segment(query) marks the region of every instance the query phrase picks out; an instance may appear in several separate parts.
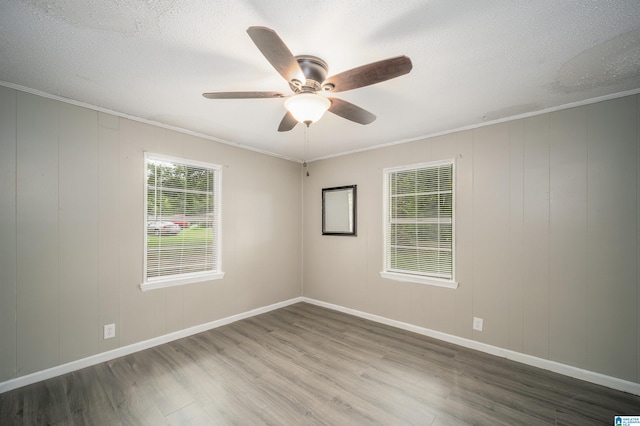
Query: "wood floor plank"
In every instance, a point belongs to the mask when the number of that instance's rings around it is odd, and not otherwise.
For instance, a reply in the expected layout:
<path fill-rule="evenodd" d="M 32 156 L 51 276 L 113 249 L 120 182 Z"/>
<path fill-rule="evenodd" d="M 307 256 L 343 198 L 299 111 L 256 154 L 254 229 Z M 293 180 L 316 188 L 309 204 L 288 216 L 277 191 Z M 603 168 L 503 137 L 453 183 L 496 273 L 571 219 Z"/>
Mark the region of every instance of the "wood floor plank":
<path fill-rule="evenodd" d="M 148 382 L 154 378 L 142 375 L 137 363 L 147 358 L 146 354 L 139 352 L 107 362 L 112 376 L 109 380 L 112 395 L 118 395 L 116 410 L 122 424 L 128 425 L 143 424 L 148 425 L 159 424 L 167 424 L 166 419 L 153 398 L 154 390 Z M 93 418 L 103 416 L 103 413 L 97 412 L 90 414 Z"/>
<path fill-rule="evenodd" d="M 58 377 L 36 384 L 30 392 L 24 392 L 24 413 L 23 424 L 62 424 L 68 419 L 72 418 L 65 389 L 66 381 L 64 377 Z"/>
<path fill-rule="evenodd" d="M 96 377 L 101 377 L 105 375 L 106 364 L 102 364 L 89 369 L 82 369 L 71 373 L 67 382 L 67 395 L 69 403 L 69 409 L 73 416 L 75 424 L 96 425 L 107 424 L 112 425 L 116 425 L 121 423 L 113 400 L 105 389 L 105 387 L 108 383 L 101 380 L 96 380 Z M 103 418 L 97 419 L 92 414 L 97 412 L 104 413 Z"/>
<path fill-rule="evenodd" d="M 413 333 L 309 304 L 299 303 L 19 389 L 0 394 L 0 425 L 62 424 L 69 425 L 202 425 L 428 425 L 432 426 L 489 425 L 589 425 L 612 424 L 613 415 L 640 415 L 640 397 L 620 392 Z"/>
<path fill-rule="evenodd" d="M 181 426 L 207 426 L 213 424 L 213 420 L 201 406 L 196 402 L 193 403 L 174 412 L 167 416 L 170 425 Z"/>

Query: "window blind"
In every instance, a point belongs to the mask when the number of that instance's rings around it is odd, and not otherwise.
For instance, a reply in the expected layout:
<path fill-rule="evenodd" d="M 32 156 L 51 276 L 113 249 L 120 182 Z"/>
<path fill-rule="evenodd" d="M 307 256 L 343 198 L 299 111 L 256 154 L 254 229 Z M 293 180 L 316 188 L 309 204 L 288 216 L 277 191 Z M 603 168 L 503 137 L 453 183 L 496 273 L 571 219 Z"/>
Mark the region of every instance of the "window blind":
<path fill-rule="evenodd" d="M 453 280 L 454 254 L 454 179 L 453 160 L 445 163 L 434 163 L 405 168 L 387 170 L 385 174 L 386 197 L 385 214 L 385 271 L 429 277 L 448 280 Z"/>
<path fill-rule="evenodd" d="M 150 154 L 146 155 L 146 244 L 145 281 L 170 280 L 209 274 L 219 272 L 220 266 L 220 170 L 218 166 Z"/>

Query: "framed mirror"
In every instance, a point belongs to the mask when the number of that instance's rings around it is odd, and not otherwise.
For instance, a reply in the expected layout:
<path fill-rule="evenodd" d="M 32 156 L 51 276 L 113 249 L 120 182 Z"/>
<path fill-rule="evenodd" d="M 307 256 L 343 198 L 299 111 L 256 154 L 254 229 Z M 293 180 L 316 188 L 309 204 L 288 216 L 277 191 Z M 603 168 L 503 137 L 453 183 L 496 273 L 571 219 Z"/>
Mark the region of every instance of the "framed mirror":
<path fill-rule="evenodd" d="M 357 185 L 344 186 L 322 189 L 322 234 L 327 235 L 350 236 L 356 236 L 356 225 Z"/>

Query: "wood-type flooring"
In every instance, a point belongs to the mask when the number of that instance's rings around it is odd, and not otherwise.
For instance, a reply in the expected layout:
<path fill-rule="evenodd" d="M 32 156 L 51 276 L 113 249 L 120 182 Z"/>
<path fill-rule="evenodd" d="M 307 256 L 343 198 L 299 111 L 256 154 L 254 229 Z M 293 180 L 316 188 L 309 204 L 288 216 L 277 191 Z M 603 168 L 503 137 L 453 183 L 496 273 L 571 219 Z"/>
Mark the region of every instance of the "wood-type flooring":
<path fill-rule="evenodd" d="M 613 425 L 615 415 L 640 415 L 640 397 L 567 377 L 306 303 L 299 303 L 25 387 L 0 394 L 0 425 L 11 425 L 376 425 Z"/>

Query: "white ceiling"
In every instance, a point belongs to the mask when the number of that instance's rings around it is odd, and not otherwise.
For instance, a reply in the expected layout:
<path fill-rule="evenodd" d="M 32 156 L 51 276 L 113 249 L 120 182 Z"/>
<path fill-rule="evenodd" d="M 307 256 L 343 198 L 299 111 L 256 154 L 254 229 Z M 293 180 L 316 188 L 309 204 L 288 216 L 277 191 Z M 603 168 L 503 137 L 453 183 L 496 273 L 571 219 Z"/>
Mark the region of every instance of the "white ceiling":
<path fill-rule="evenodd" d="M 316 159 L 380 145 L 405 141 L 466 127 L 617 94 L 640 92 L 640 1 L 634 0 L 268 0 L 0 0 L 0 84 L 43 93 L 200 134 L 215 140 L 240 145 L 291 159 Z M 290 91 L 287 82 L 272 68 L 246 33 L 247 27 L 256 25 L 274 29 L 294 53 L 315 55 L 328 62 L 330 75 L 364 64 L 400 55 L 410 56 L 414 66 L 410 74 L 372 86 L 333 94 L 377 114 L 377 121 L 364 127 L 329 113 L 308 129 L 309 146 L 305 155 L 303 124 L 284 134 L 276 131 L 284 112 L 283 99 L 209 100 L 200 96 L 205 91 Z"/>

